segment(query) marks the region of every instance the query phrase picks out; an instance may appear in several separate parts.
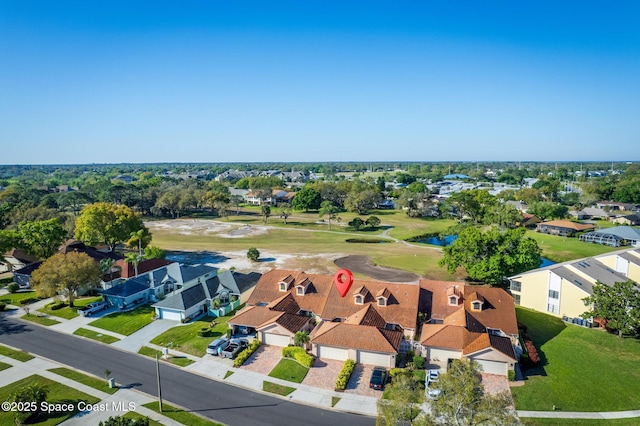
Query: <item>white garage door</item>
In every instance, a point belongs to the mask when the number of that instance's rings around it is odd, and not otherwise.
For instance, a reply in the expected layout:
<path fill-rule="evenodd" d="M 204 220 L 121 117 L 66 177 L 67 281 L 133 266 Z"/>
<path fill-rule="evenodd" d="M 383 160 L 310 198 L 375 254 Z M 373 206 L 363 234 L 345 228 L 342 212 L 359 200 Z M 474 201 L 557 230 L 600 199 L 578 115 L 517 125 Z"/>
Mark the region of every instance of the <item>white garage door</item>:
<path fill-rule="evenodd" d="M 287 346 L 292 342 L 289 336 L 282 335 L 270 333 L 264 333 L 264 343 L 268 345 L 281 346 Z"/>
<path fill-rule="evenodd" d="M 332 347 L 320 346 L 318 349 L 318 357 L 321 358 L 337 360 L 343 361 L 348 358 L 348 349 L 336 348 Z"/>
<path fill-rule="evenodd" d="M 162 309 L 161 312 L 160 318 L 164 319 L 177 321 L 181 321 L 182 317 L 181 316 L 181 312 L 179 311 L 172 311 L 164 309 Z"/>
<path fill-rule="evenodd" d="M 359 351 L 358 354 L 358 363 L 371 365 L 378 366 L 387 367 L 387 368 L 391 366 L 391 356 L 387 354 L 377 353 L 373 352 Z"/>
<path fill-rule="evenodd" d="M 502 362 L 491 361 L 483 360 L 476 360 L 482 367 L 482 371 L 486 373 L 507 376 L 507 364 Z"/>

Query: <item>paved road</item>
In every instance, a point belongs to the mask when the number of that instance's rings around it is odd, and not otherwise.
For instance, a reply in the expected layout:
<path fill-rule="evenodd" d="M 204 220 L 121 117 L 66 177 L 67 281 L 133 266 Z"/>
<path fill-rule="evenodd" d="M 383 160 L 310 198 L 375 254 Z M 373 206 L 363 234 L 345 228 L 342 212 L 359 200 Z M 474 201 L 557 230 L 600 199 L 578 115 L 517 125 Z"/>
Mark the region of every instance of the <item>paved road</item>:
<path fill-rule="evenodd" d="M 279 425 L 283 424 L 330 425 L 346 424 L 350 425 L 373 425 L 375 421 L 368 417 L 326 410 L 304 405 L 297 404 L 208 379 L 161 363 L 162 393 L 164 399 L 217 421 L 230 425 Z M 111 348 L 107 346 L 53 331 L 17 320 L 0 317 L 0 343 L 4 343 L 73 367 L 101 377 L 105 368 L 109 370 L 120 386 L 130 386 L 150 395 L 157 396 L 156 365 L 154 361 L 144 357 Z"/>

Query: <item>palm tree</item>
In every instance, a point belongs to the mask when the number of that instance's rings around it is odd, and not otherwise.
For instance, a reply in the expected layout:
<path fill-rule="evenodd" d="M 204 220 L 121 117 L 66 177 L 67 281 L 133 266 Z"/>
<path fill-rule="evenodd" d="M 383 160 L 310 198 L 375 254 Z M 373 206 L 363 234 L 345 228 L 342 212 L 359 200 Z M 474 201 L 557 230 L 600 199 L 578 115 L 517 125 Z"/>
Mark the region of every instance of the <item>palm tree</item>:
<path fill-rule="evenodd" d="M 309 337 L 309 333 L 305 331 L 299 331 L 295 333 L 294 337 L 294 341 L 295 345 L 303 347 L 308 343 L 310 339 Z"/>
<path fill-rule="evenodd" d="M 138 265 L 142 257 L 138 255 L 139 254 L 134 252 L 130 252 L 125 254 L 125 263 L 134 265 L 135 276 L 137 277 L 138 273 Z"/>
<path fill-rule="evenodd" d="M 141 230 L 135 231 L 130 233 L 130 237 L 129 244 L 132 245 L 134 244 L 131 244 L 137 241 L 138 249 L 138 253 L 141 258 L 143 256 L 142 247 L 142 241 L 144 237 L 144 229 L 139 229 Z"/>
<path fill-rule="evenodd" d="M 103 275 L 109 273 L 110 278 L 110 282 L 113 281 L 113 270 L 114 260 L 109 258 L 105 258 L 100 261 L 100 268 Z"/>

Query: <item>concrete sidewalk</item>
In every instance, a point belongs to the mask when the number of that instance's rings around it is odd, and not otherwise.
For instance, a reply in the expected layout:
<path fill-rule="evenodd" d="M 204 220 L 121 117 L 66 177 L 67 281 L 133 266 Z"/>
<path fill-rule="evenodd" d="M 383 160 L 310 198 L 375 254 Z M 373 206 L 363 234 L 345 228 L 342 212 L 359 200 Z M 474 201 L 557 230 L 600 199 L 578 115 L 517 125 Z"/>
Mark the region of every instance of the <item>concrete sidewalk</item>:
<path fill-rule="evenodd" d="M 181 424 L 150 409 L 142 406 L 156 399 L 132 389 L 119 389 L 113 394 L 109 394 L 47 370 L 61 367 L 70 368 L 61 364 L 37 357 L 24 363 L 5 356 L 0 356 L 0 361 L 13 366 L 0 372 L 0 388 L 33 375 L 44 377 L 100 399 L 99 403 L 106 410 L 82 411 L 60 424 L 83 426 L 90 424 L 97 424 L 101 421 L 105 421 L 112 416 L 119 416 L 125 414 L 129 411 L 134 411 L 139 414 L 150 418 L 168 426 L 180 426 Z"/>
<path fill-rule="evenodd" d="M 618 419 L 635 418 L 640 417 L 640 410 L 609 412 L 574 412 L 552 411 L 526 411 L 522 410 L 517 412 L 518 416 L 524 418 L 535 418 L 580 419 L 611 420 Z"/>

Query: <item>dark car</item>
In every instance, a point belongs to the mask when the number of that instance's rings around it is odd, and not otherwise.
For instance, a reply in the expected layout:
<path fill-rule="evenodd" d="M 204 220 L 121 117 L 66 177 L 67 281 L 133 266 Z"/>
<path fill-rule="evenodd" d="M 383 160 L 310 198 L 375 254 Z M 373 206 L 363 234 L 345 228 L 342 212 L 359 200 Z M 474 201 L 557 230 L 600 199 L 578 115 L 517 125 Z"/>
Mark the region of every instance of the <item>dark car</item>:
<path fill-rule="evenodd" d="M 384 387 L 387 381 L 387 370 L 381 367 L 374 367 L 369 384 L 369 387 L 373 389 L 380 390 L 384 389 Z"/>

